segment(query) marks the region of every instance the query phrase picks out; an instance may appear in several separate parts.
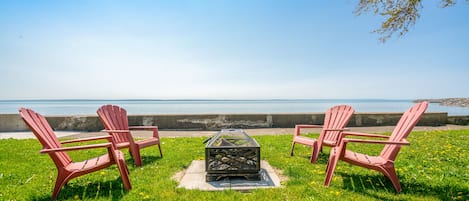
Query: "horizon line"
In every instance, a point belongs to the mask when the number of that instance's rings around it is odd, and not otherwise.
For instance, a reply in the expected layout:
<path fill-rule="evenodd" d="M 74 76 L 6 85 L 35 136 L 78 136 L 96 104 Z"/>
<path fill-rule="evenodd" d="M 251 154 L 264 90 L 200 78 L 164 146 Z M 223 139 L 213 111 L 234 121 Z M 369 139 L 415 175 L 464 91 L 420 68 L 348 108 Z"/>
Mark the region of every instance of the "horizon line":
<path fill-rule="evenodd" d="M 128 99 L 124 98 L 122 99 L 102 98 L 104 99 L 99 98 L 93 99 L 95 98 L 60 98 L 56 99 L 52 98 L 39 98 L 37 99 L 0 99 L 0 101 L 4 102 L 11 101 L 303 101 L 314 100 L 316 101 L 321 100 L 325 100 L 329 101 L 334 100 L 355 100 L 353 101 L 360 100 L 376 100 L 385 101 L 390 100 L 394 101 L 403 100 L 422 100 L 422 98 L 268 98 L 264 99 L 260 98 L 246 99 L 243 98 L 239 99 L 229 98 L 231 99 L 209 99 L 203 98 L 199 99 L 195 98 L 180 99 L 182 98 L 172 99 L 164 99 L 142 98 L 132 98 Z M 441 98 L 435 98 L 438 99 L 443 99 Z M 435 99 L 434 97 L 430 99 Z"/>

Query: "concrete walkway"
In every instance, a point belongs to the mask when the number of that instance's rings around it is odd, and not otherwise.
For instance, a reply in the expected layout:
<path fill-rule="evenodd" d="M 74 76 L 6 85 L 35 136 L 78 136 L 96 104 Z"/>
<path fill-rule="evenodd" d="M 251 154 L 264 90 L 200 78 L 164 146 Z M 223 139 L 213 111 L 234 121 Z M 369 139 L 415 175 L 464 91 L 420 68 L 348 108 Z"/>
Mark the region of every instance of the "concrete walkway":
<path fill-rule="evenodd" d="M 175 130 L 159 130 L 160 137 L 209 137 L 214 135 L 219 131 L 197 131 Z M 274 135 L 291 134 L 294 132 L 294 128 L 259 128 L 257 129 L 244 129 L 246 133 L 253 136 L 260 135 Z M 100 132 L 89 132 L 67 131 L 56 131 L 56 135 L 60 138 L 64 137 L 71 138 L 80 138 L 103 135 L 106 135 L 106 133 Z M 392 132 L 395 126 L 382 126 L 380 127 L 349 127 L 350 131 L 356 132 L 375 133 Z M 469 130 L 469 125 L 465 126 L 455 125 L 448 125 L 444 126 L 431 127 L 425 126 L 418 126 L 413 129 L 413 131 L 421 131 L 444 130 L 461 130 L 465 129 Z M 26 139 L 35 138 L 32 132 L 0 132 L 0 139 L 6 139 L 10 138 L 19 139 Z M 143 131 L 132 132 L 134 136 L 143 138 L 150 137 L 151 133 Z M 305 129 L 304 132 L 319 133 L 321 129 Z"/>

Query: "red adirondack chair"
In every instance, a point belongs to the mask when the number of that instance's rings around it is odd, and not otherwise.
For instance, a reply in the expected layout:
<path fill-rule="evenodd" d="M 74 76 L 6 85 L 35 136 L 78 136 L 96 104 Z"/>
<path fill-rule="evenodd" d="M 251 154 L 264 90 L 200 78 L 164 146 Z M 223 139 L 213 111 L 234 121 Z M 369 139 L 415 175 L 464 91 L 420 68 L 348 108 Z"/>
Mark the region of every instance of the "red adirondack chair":
<path fill-rule="evenodd" d="M 351 164 L 378 171 L 384 174 L 392 182 L 396 192 L 401 192 L 401 186 L 394 167 L 394 162 L 402 145 L 411 145 L 406 139 L 421 117 L 428 107 L 428 102 L 421 102 L 412 107 L 404 113 L 390 136 L 383 135 L 352 132 L 343 132 L 341 137 L 351 135 L 349 136 L 354 136 L 378 138 L 383 138 L 388 140 L 374 140 L 358 139 L 344 138 L 341 140 L 339 145 L 331 149 L 329 161 L 326 170 L 326 177 L 324 183 L 325 186 L 329 186 L 333 176 L 338 160 L 341 160 Z M 346 149 L 348 143 L 382 144 L 385 146 L 384 147 L 379 156 L 371 156 L 351 151 Z"/>
<path fill-rule="evenodd" d="M 338 145 L 338 140 L 339 134 L 344 131 L 345 126 L 347 125 L 351 118 L 355 110 L 351 106 L 345 105 L 339 105 L 331 108 L 326 111 L 323 125 L 296 125 L 293 138 L 290 155 L 293 156 L 294 148 L 296 143 L 298 143 L 312 147 L 312 152 L 310 160 L 311 163 L 315 163 L 321 150 L 323 145 L 332 147 Z M 301 136 L 301 128 L 323 128 L 317 140 L 303 136 Z"/>
<path fill-rule="evenodd" d="M 154 145 L 158 145 L 160 156 L 161 157 L 163 156 L 161 151 L 160 140 L 158 132 L 158 128 L 155 126 L 128 126 L 128 119 L 126 110 L 118 106 L 114 105 L 104 105 L 97 110 L 97 112 L 99 117 L 105 128 L 104 132 L 107 132 L 114 137 L 118 149 L 124 148 L 128 148 L 131 154 L 136 166 L 142 166 L 142 161 L 140 153 L 140 149 L 150 146 Z M 132 130 L 149 130 L 153 132 L 152 138 L 150 138 L 138 141 L 135 141 L 131 133 Z"/>
<path fill-rule="evenodd" d="M 56 199 L 62 187 L 70 180 L 77 177 L 106 168 L 113 164 L 117 164 L 121 177 L 125 189 L 130 190 L 131 186 L 130 180 L 128 176 L 129 172 L 122 152 L 118 150 L 114 144 L 111 136 L 98 137 L 72 140 L 60 142 L 47 121 L 43 116 L 29 109 L 24 108 L 20 108 L 19 113 L 21 117 L 31 130 L 43 146 L 43 148 L 39 153 L 47 153 L 51 158 L 57 167 L 58 173 L 55 185 L 52 194 L 52 199 Z M 87 149 L 94 149 L 97 148 L 107 148 L 108 152 L 109 153 L 95 158 L 79 162 L 73 162 L 67 153 L 67 151 L 71 151 Z M 63 147 L 62 144 L 97 140 L 102 140 L 103 138 L 111 142 L 105 143 L 80 146 L 73 146 Z"/>

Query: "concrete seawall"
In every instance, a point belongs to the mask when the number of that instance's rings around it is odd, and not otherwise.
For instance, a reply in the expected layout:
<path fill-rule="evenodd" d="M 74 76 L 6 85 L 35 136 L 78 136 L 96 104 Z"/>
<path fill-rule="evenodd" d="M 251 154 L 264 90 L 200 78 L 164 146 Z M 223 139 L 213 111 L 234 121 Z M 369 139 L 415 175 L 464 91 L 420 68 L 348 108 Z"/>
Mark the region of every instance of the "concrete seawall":
<path fill-rule="evenodd" d="M 129 115 L 129 125 L 156 125 L 161 129 L 196 130 L 218 130 L 222 128 L 286 128 L 293 127 L 297 124 L 323 124 L 324 113 L 302 113 L 300 114 L 191 114 L 169 115 Z M 55 130 L 72 131 L 98 131 L 104 128 L 96 115 L 90 115 L 86 116 L 80 115 L 74 116 L 45 116 Z M 355 113 L 347 127 L 382 126 L 394 126 L 400 118 L 403 113 Z M 449 124 L 467 125 L 469 121 L 469 116 L 454 116 L 448 117 L 447 113 L 425 113 L 418 125 L 421 126 L 439 126 Z M 29 130 L 17 114 L 0 114 L 0 132 L 24 131 Z"/>

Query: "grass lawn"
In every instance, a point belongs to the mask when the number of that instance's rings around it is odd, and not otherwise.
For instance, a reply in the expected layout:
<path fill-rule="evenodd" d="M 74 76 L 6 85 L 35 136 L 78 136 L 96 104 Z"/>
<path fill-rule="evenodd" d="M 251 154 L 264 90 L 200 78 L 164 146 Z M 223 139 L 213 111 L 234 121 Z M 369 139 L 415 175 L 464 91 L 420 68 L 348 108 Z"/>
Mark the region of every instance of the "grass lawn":
<path fill-rule="evenodd" d="M 176 173 L 188 167 L 192 160 L 204 160 L 204 138 L 162 138 L 164 158 L 160 158 L 156 147 L 142 149 L 143 167 L 135 167 L 129 154 L 125 150 L 133 189 L 127 192 L 123 188 L 116 165 L 106 169 L 71 180 L 62 190 L 58 200 L 229 200 L 469 200 L 469 130 L 451 131 L 412 132 L 408 139 L 412 146 L 403 146 L 396 162 L 396 167 L 402 186 L 402 193 L 395 194 L 391 182 L 381 174 L 377 172 L 339 162 L 330 188 L 323 187 L 323 183 L 329 148 L 326 148 L 316 164 L 309 164 L 310 148 L 297 144 L 294 157 L 288 156 L 292 135 L 266 136 L 254 136 L 261 146 L 261 158 L 268 161 L 275 168 L 281 171 L 289 180 L 282 182 L 282 188 L 255 190 L 248 193 L 232 191 L 208 192 L 175 188 L 179 184 L 170 178 Z M 41 147 L 37 140 L 22 140 L 8 139 L 0 141 L 0 200 L 50 200 L 51 192 L 56 176 L 56 168 L 48 155 L 38 153 Z M 103 154 L 107 150 L 99 150 L 69 152 L 73 159 L 77 161 Z M 383 146 L 369 145 L 353 146 L 348 148 L 365 153 L 378 153 Z"/>

